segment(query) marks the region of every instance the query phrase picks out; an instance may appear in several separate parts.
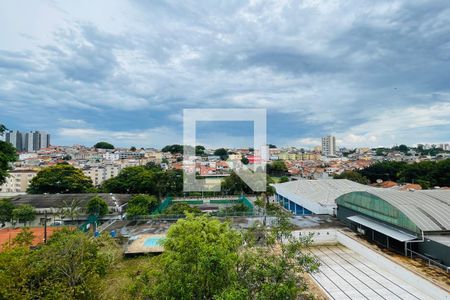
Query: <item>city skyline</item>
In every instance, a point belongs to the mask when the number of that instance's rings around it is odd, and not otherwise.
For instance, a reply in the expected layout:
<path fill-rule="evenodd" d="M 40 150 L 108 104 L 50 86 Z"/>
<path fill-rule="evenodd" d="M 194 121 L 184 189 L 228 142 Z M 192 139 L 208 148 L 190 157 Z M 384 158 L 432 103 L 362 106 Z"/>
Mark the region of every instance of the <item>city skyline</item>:
<path fill-rule="evenodd" d="M 328 134 L 336 136 L 338 145 L 348 147 L 392 146 L 396 144 L 445 143 L 450 141 L 450 96 L 449 77 L 450 61 L 448 45 L 450 10 L 446 1 L 411 3 L 407 1 L 328 3 L 318 6 L 314 1 L 277 3 L 223 3 L 219 5 L 193 2 L 175 6 L 164 2 L 151 6 L 142 1 L 108 2 L 77 2 L 47 1 L 34 3 L 16 1 L 5 3 L 0 15 L 0 25 L 3 29 L 0 41 L 0 122 L 15 130 L 38 128 L 51 134 L 54 145 L 93 144 L 100 140 L 110 141 L 119 146 L 137 145 L 159 147 L 169 144 L 182 143 L 182 108 L 266 108 L 268 112 L 268 141 L 279 146 L 311 147 L 321 144 L 320 138 Z M 211 124 L 204 126 L 201 143 L 213 147 L 246 145 L 251 138 L 250 130 Z"/>

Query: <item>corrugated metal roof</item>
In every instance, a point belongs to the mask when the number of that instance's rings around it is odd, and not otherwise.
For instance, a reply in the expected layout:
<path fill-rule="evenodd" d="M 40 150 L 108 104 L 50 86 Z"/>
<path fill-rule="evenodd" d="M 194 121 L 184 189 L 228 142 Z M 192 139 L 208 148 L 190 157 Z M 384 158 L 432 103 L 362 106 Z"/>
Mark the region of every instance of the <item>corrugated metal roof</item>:
<path fill-rule="evenodd" d="M 357 191 L 369 191 L 375 188 L 357 183 L 346 179 L 324 179 L 320 180 L 301 180 L 291 181 L 286 183 L 276 184 L 273 185 L 278 193 L 283 195 L 284 194 L 295 195 L 304 199 L 308 199 L 308 201 L 313 201 L 323 206 L 336 205 L 335 200 L 340 196 L 347 193 Z M 295 201 L 295 198 L 289 200 Z"/>
<path fill-rule="evenodd" d="M 346 218 L 352 221 L 372 229 L 376 231 L 384 234 L 399 241 L 403 242 L 413 240 L 417 238 L 416 236 L 409 234 L 387 225 L 376 222 L 368 218 L 358 215 L 357 215 Z"/>
<path fill-rule="evenodd" d="M 450 190 L 433 190 L 411 191 L 401 191 L 377 189 L 373 189 L 368 192 L 384 200 L 392 205 L 402 212 L 423 231 L 443 231 L 450 230 Z"/>

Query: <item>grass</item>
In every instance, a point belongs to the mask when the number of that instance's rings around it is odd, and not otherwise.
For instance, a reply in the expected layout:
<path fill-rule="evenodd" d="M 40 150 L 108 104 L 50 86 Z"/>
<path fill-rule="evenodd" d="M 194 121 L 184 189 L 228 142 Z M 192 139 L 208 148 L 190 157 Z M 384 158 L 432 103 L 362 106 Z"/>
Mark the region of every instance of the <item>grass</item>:
<path fill-rule="evenodd" d="M 131 285 L 134 278 L 145 270 L 151 267 L 150 256 L 138 256 L 130 258 L 125 258 L 121 259 L 117 265 L 108 273 L 104 281 L 104 291 L 102 294 L 102 299 L 133 299 L 129 293 L 127 288 Z"/>

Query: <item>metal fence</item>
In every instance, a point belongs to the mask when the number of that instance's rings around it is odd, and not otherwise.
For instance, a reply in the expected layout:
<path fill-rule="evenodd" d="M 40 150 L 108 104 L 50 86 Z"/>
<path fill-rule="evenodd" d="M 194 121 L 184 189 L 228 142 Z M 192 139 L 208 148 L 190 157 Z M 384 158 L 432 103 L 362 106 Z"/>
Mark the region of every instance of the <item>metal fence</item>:
<path fill-rule="evenodd" d="M 421 254 L 409 249 L 407 249 L 407 256 L 411 258 L 412 259 L 416 257 L 420 258 L 425 261 L 426 261 L 429 267 L 434 266 L 436 266 L 444 270 L 448 273 L 450 272 L 450 267 L 440 263 L 422 254 Z"/>

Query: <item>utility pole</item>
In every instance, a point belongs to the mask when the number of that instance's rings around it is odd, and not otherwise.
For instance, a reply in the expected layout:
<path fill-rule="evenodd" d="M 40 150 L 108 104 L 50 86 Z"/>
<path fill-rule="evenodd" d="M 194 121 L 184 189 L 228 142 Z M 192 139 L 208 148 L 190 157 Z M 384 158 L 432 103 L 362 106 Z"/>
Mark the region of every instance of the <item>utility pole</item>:
<path fill-rule="evenodd" d="M 44 243 L 48 242 L 47 241 L 47 211 L 44 211 L 44 220 L 45 218 L 44 223 Z"/>

